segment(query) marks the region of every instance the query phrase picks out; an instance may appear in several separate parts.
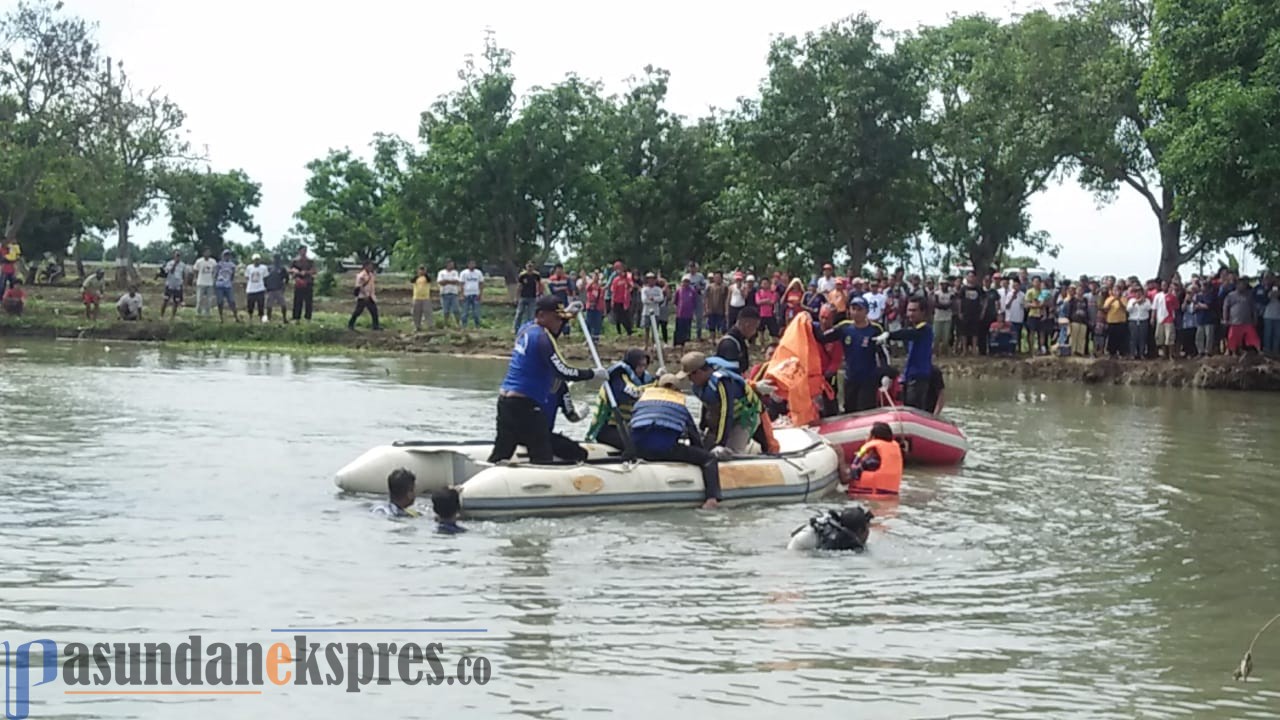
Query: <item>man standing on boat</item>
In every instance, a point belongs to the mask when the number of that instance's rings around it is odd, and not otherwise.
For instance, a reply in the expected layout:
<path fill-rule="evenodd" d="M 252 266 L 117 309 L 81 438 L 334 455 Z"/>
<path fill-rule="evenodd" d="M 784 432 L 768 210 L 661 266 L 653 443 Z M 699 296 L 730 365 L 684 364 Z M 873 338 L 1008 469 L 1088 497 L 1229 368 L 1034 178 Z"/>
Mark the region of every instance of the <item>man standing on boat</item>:
<path fill-rule="evenodd" d="M 519 444 L 525 446 L 531 463 L 544 464 L 553 462 L 552 433 L 543 409 L 551 404 L 556 379 L 572 382 L 607 378 L 607 370 L 577 369 L 568 365 L 560 354 L 555 339 L 570 315 L 558 299 L 552 296 L 542 296 L 535 304 L 533 320 L 523 325 L 518 331 L 508 371 L 501 386 L 497 412 L 497 432 L 493 450 L 488 460 L 492 463 L 510 460 Z"/>
<path fill-rule="evenodd" d="M 630 424 L 631 435 L 639 457 L 647 461 L 688 463 L 701 467 L 705 491 L 703 509 L 715 509 L 721 497 L 717 456 L 704 449 L 697 425 L 687 407 L 683 393 L 676 389 L 679 379 L 675 374 L 664 374 L 655 385 L 645 389 L 635 405 Z M 680 442 L 685 439 L 690 442 L 687 446 Z"/>
<path fill-rule="evenodd" d="M 744 377 L 751 366 L 749 349 L 750 343 L 758 331 L 760 323 L 760 314 L 757 308 L 750 306 L 746 306 L 739 311 L 733 325 L 719 342 L 717 346 L 715 355 L 737 365 L 736 372 Z"/>
<path fill-rule="evenodd" d="M 854 297 L 848 304 L 850 319 L 838 323 L 824 333 L 819 323 L 814 324 L 815 337 L 821 343 L 841 342 L 843 349 L 845 368 L 844 399 L 844 412 L 849 413 L 872 409 L 877 406 L 877 394 L 879 387 L 880 368 L 888 366 L 888 356 L 883 346 L 876 341 L 877 337 L 885 332 L 880 324 L 869 320 L 867 301 L 861 297 Z"/>
<path fill-rule="evenodd" d="M 931 402 L 931 380 L 933 373 L 932 356 L 933 334 L 931 326 L 925 322 L 922 301 L 918 298 L 912 298 L 907 305 L 907 326 L 892 333 L 882 333 L 875 338 L 876 342 L 882 344 L 887 340 L 904 341 L 908 347 L 906 364 L 903 374 L 903 394 L 904 404 L 931 413 L 934 408 Z"/>

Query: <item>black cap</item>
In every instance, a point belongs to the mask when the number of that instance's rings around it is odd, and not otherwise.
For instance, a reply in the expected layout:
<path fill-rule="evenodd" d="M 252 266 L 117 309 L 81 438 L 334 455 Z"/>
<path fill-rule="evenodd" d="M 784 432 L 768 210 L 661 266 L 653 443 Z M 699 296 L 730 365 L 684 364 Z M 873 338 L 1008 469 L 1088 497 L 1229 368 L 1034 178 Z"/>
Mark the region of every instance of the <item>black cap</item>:
<path fill-rule="evenodd" d="M 634 368 L 643 362 L 647 364 L 649 361 L 649 357 L 643 350 L 636 348 L 632 348 L 625 353 L 623 362 L 629 366 Z"/>
<path fill-rule="evenodd" d="M 535 312 L 554 312 L 558 314 L 562 317 L 567 317 L 569 316 L 560 300 L 554 296 L 546 295 L 541 297 L 536 301 L 535 308 Z"/>

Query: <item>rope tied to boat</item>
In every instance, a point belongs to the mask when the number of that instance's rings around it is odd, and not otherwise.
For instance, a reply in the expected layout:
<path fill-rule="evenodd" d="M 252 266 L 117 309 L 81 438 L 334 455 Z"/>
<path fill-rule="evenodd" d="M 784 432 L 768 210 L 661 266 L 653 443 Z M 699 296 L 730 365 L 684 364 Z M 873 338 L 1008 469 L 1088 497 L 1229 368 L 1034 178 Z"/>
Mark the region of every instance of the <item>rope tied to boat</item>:
<path fill-rule="evenodd" d="M 1270 619 L 1258 630 L 1236 669 L 1233 672 L 1233 678 L 1238 681 L 1246 681 L 1253 670 L 1252 653 L 1257 641 L 1268 628 L 1280 618 L 1280 613 Z"/>

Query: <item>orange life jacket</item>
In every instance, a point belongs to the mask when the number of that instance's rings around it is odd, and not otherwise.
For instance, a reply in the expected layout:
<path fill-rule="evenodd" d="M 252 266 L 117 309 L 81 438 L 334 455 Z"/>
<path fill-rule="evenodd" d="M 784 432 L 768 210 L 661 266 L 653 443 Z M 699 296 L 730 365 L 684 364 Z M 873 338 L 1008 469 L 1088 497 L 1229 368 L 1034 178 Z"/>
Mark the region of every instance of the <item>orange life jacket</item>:
<path fill-rule="evenodd" d="M 880 460 L 880 467 L 873 471 L 864 470 L 857 481 L 849 486 L 848 491 L 849 495 L 897 495 L 899 491 L 903 472 L 903 459 L 901 449 L 897 442 L 870 438 L 861 447 L 855 457 L 859 459 L 867 455 L 871 450 L 875 450 Z"/>

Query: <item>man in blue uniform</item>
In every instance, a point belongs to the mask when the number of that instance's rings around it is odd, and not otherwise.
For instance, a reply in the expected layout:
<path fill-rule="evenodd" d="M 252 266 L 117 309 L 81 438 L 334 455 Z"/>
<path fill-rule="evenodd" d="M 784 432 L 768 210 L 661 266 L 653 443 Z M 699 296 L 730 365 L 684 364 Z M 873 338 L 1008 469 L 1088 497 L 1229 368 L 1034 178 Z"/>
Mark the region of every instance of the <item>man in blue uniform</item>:
<path fill-rule="evenodd" d="M 762 401 L 741 376 L 726 367 L 716 366 L 701 352 L 688 352 L 681 359 L 681 371 L 676 377 L 681 380 L 687 379 L 694 385 L 694 393 L 702 404 L 703 426 L 706 432 L 703 445 L 718 457 L 730 457 L 735 453 L 743 453 L 761 424 L 760 416 L 763 411 Z"/>
<path fill-rule="evenodd" d="M 883 333 L 876 337 L 876 343 L 882 343 L 887 340 L 905 341 L 908 347 L 906 364 L 903 374 L 903 404 L 931 413 L 935 410 L 930 401 L 933 368 L 932 361 L 933 334 L 931 325 L 924 321 L 924 314 L 921 300 L 913 297 L 907 304 L 907 326 L 893 333 Z"/>
<path fill-rule="evenodd" d="M 849 319 L 838 323 L 826 332 L 821 331 L 820 324 L 814 323 L 815 336 L 820 343 L 842 342 L 845 367 L 844 400 L 844 412 L 850 413 L 877 408 L 877 394 L 879 386 L 879 369 L 888 364 L 887 352 L 875 339 L 885 331 L 881 325 L 868 319 L 868 303 L 863 297 L 856 297 L 850 300 L 848 307 Z"/>
<path fill-rule="evenodd" d="M 493 450 L 488 460 L 493 463 L 509 460 L 518 445 L 526 446 L 531 464 L 546 464 L 554 461 L 552 432 L 544 410 L 555 405 L 556 379 L 571 382 L 607 378 L 607 370 L 576 369 L 568 365 L 560 354 L 555 339 L 570 315 L 556 297 L 544 296 L 536 301 L 534 320 L 522 326 L 518 331 L 508 371 L 500 389 L 497 413 L 497 432 Z"/>
<path fill-rule="evenodd" d="M 645 389 L 635 406 L 630 423 L 631 434 L 638 456 L 644 460 L 688 463 L 701 467 L 705 491 L 703 509 L 714 509 L 721 498 L 717 458 L 703 447 L 698 427 L 686 406 L 684 394 L 676 389 L 679 381 L 675 374 L 664 374 L 655 385 Z M 681 444 L 687 438 L 689 445 Z"/>

